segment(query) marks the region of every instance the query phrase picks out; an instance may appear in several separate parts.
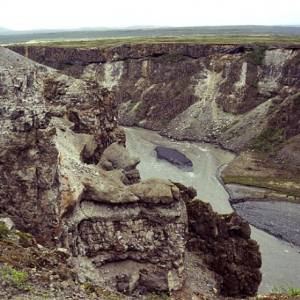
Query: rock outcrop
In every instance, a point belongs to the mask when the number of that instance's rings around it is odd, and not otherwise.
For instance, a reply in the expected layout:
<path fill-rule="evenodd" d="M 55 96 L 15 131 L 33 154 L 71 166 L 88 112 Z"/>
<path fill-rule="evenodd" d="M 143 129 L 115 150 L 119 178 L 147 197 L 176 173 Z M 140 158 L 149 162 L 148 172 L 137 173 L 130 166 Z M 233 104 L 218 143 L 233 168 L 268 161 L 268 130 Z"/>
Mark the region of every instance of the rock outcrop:
<path fill-rule="evenodd" d="M 158 160 L 159 159 L 165 160 L 185 170 L 186 171 L 193 171 L 193 165 L 192 161 L 183 154 L 175 149 L 164 147 L 159 146 L 155 148 Z"/>
<path fill-rule="evenodd" d="M 224 215 L 220 215 L 214 212 L 209 203 L 205 203 L 194 198 L 196 191 L 192 188 L 187 188 L 180 184 L 176 184 L 180 190 L 181 195 L 185 202 L 189 218 L 189 231 L 187 247 L 190 251 L 201 253 L 206 264 L 215 272 L 219 275 L 219 288 L 222 294 L 228 296 L 247 296 L 255 294 L 263 276 L 259 270 L 262 262 L 259 247 L 255 241 L 250 239 L 251 229 L 248 222 L 244 220 L 235 213 Z"/>
<path fill-rule="evenodd" d="M 191 249 L 204 254 L 207 261 L 211 266 L 218 264 L 224 269 L 216 271 L 222 276 L 221 290 L 228 295 L 255 294 L 259 281 L 260 254 L 254 242 L 249 239 L 249 225 L 236 216 L 219 216 L 213 213 L 207 204 L 203 204 L 201 209 L 193 211 L 191 201 L 195 196 L 190 188 L 187 193 L 183 187 L 166 180 L 152 179 L 141 181 L 136 167 L 140 160 L 131 156 L 124 146 L 125 142 L 124 132 L 117 126 L 117 104 L 113 93 L 92 80 L 83 80 L 71 78 L 47 67 L 35 63 L 7 49 L 0 48 L 1 59 L 0 64 L 1 115 L 0 142 L 0 218 L 9 217 L 18 229 L 33 234 L 38 243 L 51 247 L 64 247 L 70 254 L 70 263 L 80 282 L 92 281 L 124 293 L 137 295 L 152 292 L 172 292 L 181 289 L 184 281 L 184 256 L 188 229 L 197 242 L 190 238 L 188 244 Z M 248 258 L 244 264 L 240 262 L 243 255 Z M 253 245 L 253 252 L 249 251 L 249 244 Z M 205 228 L 214 228 L 209 234 Z M 190 215 L 188 222 L 186 204 Z M 232 281 L 237 287 L 231 287 Z"/>
<path fill-rule="evenodd" d="M 157 291 L 169 292 L 180 289 L 184 279 L 183 261 L 184 257 L 187 220 L 186 212 L 177 187 L 168 181 L 154 179 L 138 183 L 140 179 L 136 166 L 139 160 L 131 157 L 124 147 L 125 139 L 123 131 L 117 126 L 115 97 L 112 92 L 99 88 L 97 83 L 70 78 L 44 66 L 35 63 L 9 50 L 1 48 L 0 86 L 1 90 L 0 173 L 0 211 L 2 217 L 10 217 L 19 229 L 33 234 L 39 243 L 49 246 L 60 246 L 68 249 L 73 257 L 80 281 L 92 280 L 125 293 Z"/>

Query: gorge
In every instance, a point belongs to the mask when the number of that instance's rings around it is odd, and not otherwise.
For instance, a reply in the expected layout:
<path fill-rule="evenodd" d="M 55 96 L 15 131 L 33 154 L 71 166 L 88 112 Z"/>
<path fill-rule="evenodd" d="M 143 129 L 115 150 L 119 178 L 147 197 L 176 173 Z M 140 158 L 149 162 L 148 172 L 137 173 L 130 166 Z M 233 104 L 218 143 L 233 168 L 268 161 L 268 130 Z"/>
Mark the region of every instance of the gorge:
<path fill-rule="evenodd" d="M 70 76 L 60 75 L 44 67 L 35 67 L 21 80 L 21 75 L 12 75 L 9 66 L 23 60 L 17 56 L 13 58 L 14 63 L 7 62 L 1 73 L 2 92 L 12 88 L 20 97 L 15 100 L 21 105 L 11 110 L 8 103 L 1 113 L 7 120 L 3 126 L 3 144 L 9 143 L 7 132 L 13 132 L 22 141 L 25 132 L 24 145 L 19 148 L 18 142 L 1 152 L 4 171 L 10 148 L 17 147 L 19 152 L 7 161 L 14 161 L 21 154 L 25 155 L 22 159 L 26 172 L 22 174 L 18 163 L 4 174 L 13 174 L 13 184 L 19 192 L 9 199 L 20 198 L 16 203 L 24 210 L 21 203 L 30 203 L 25 199 L 30 195 L 41 201 L 43 215 L 45 207 L 49 211 L 44 216 L 48 225 L 39 232 L 32 231 L 28 216 L 17 215 L 4 199 L 1 211 L 5 212 L 3 216 L 14 216 L 14 222 L 22 228 L 33 232 L 40 243 L 51 244 L 56 240 L 78 257 L 77 266 L 83 276 L 88 269 L 104 265 L 108 267 L 101 277 L 117 289 L 131 293 L 146 290 L 176 291 L 182 286 L 183 272 L 183 252 L 178 251 L 185 244 L 174 236 L 186 236 L 187 220 L 183 207 L 183 200 L 190 208 L 188 197 L 195 197 L 194 193 L 168 181 L 151 181 L 139 182 L 139 175 L 136 168 L 138 161 L 127 153 L 123 162 L 119 159 L 125 151 L 120 148 L 125 142 L 125 136 L 117 124 L 116 114 L 118 109 L 120 124 L 135 125 L 159 131 L 163 135 L 182 140 L 205 141 L 219 145 L 252 158 L 255 153 L 248 151 L 254 143 L 258 143 L 265 130 L 272 127 L 272 140 L 267 142 L 268 149 L 262 147 L 263 158 L 255 157 L 258 167 L 265 158 L 275 163 L 278 170 L 289 168 L 289 179 L 284 171 L 280 171 L 283 179 L 293 184 L 292 189 L 275 189 L 270 198 L 290 197 L 299 199 L 299 158 L 298 154 L 299 117 L 299 48 L 295 46 L 270 46 L 266 48 L 256 45 L 192 45 L 156 44 L 150 45 L 125 45 L 109 49 L 77 49 L 21 46 L 10 48 L 38 62 L 61 70 Z M 238 271 L 240 258 L 236 255 L 233 270 L 231 254 L 226 254 L 226 269 L 234 275 L 225 274 L 220 290 L 226 295 L 245 295 L 254 294 L 260 280 L 257 272 L 260 262 L 254 246 L 249 270 Z M 289 272 L 294 279 L 299 272 L 291 262 L 298 259 L 298 250 L 261 233 L 256 233 L 255 239 L 272 240 L 265 252 L 273 251 L 265 266 L 276 266 L 279 274 L 275 281 L 265 281 L 261 291 L 269 291 L 271 284 L 279 284 Z M 213 228 L 207 240 L 215 239 L 214 243 L 224 243 L 223 239 L 238 240 L 245 249 L 256 244 L 250 239 L 244 223 L 232 216 L 222 217 Z M 219 213 L 228 213 L 232 211 L 227 201 L 227 195 L 215 177 L 215 170 L 208 167 L 202 171 L 212 184 L 204 183 L 199 189 L 193 184 L 202 200 L 208 200 Z M 147 219 L 152 218 L 153 200 L 159 217 L 165 220 L 164 226 L 176 220 L 173 227 L 166 233 L 171 244 L 160 254 L 156 253 L 163 245 L 158 224 L 139 219 L 137 215 Z M 28 104 L 28 109 L 23 109 L 22 97 L 29 99 L 28 87 L 35 86 L 35 81 L 40 83 L 33 93 L 39 93 L 36 109 L 30 109 L 35 97 Z M 198 242 L 187 244 L 193 251 L 201 247 L 206 251 L 206 261 L 214 260 L 203 246 L 196 229 L 189 224 L 190 232 Z M 118 264 L 121 269 L 133 269 L 133 273 L 114 278 L 106 274 L 119 274 L 114 263 L 121 258 L 125 265 Z M 3 198 L 8 200 L 6 187 L 12 183 L 3 177 L 1 190 Z M 132 239 L 145 240 L 146 257 Z M 125 206 L 131 219 L 120 222 Z M 232 184 L 232 174 L 225 171 L 225 183 Z M 241 278 L 242 273 L 253 281 L 248 287 Z M 228 233 L 216 233 L 221 225 L 230 228 Z M 147 231 L 154 235 L 153 246 L 149 246 Z M 133 238 L 127 230 L 132 226 L 137 228 Z M 49 197 L 57 199 L 49 208 L 47 202 Z M 93 242 L 101 237 L 105 237 L 103 245 Z M 236 291 L 232 284 L 236 280 L 236 276 L 240 279 Z M 27 160 L 37 164 L 34 168 L 25 165 Z M 229 153 L 221 161 L 228 162 L 233 155 Z M 209 209 L 203 204 L 203 214 L 211 214 Z M 44 78 L 38 76 L 35 68 L 45 73 Z M 147 269 L 146 273 L 137 265 L 142 262 Z M 274 269 L 268 270 L 264 267 L 263 274 L 273 273 Z M 98 271 L 92 271 L 88 276 L 93 279 Z M 153 277 L 159 278 L 159 286 L 154 284 Z M 28 212 L 36 214 L 34 207 L 29 207 Z M 220 189 L 221 197 L 215 195 L 215 189 Z M 55 173 L 55 162 L 56 157 L 59 173 Z M 200 180 L 194 171 L 189 176 Z M 7 82 L 9 77 L 15 78 L 13 82 Z M 221 203 L 215 207 L 215 199 Z M 296 273 L 290 273 L 291 265 Z M 45 158 L 45 164 L 38 161 Z M 287 259 L 285 250 L 291 256 Z M 276 161 L 272 156 L 276 151 Z M 113 158 L 109 153 L 117 153 Z M 255 173 L 256 169 L 246 170 Z M 158 263 L 158 269 L 152 266 Z M 180 150 L 187 146 L 180 145 Z M 277 259 L 285 265 L 278 264 Z"/>

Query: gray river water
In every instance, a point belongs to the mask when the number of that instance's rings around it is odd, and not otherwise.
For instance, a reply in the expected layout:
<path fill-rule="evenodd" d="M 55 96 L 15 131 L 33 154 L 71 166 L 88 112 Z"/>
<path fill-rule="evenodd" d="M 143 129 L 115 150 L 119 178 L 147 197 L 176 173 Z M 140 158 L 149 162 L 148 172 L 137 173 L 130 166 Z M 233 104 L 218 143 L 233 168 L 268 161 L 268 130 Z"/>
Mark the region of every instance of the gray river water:
<path fill-rule="evenodd" d="M 138 128 L 125 128 L 127 139 L 127 148 L 136 156 L 140 157 L 141 161 L 138 167 L 142 179 L 157 177 L 158 178 L 169 179 L 175 182 L 180 182 L 187 186 L 193 186 L 197 191 L 199 199 L 210 203 L 215 211 L 219 213 L 229 213 L 233 211 L 228 201 L 229 195 L 218 180 L 216 175 L 219 167 L 227 163 L 233 159 L 234 155 L 215 146 L 210 144 L 189 142 L 181 142 L 175 141 L 162 137 L 155 132 Z M 259 293 L 263 293 L 270 292 L 274 286 L 278 286 L 281 284 L 296 286 L 300 286 L 300 248 L 280 240 L 252 226 L 252 238 L 259 243 L 262 254 L 263 265 L 261 270 L 263 274 L 263 279 L 259 289 Z M 163 160 L 157 160 L 155 150 L 155 146 L 162 146 L 172 148 L 181 152 L 189 158 L 193 163 L 193 172 L 187 172 Z"/>

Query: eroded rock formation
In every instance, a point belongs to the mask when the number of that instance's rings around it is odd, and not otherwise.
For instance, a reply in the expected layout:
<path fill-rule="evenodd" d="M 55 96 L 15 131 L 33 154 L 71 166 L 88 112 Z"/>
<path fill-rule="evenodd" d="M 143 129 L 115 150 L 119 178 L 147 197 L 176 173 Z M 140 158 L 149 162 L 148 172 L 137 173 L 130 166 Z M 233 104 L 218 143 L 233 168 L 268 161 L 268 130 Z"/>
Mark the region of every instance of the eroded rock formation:
<path fill-rule="evenodd" d="M 205 263 L 214 271 L 219 275 L 219 287 L 223 295 L 230 296 L 247 296 L 255 294 L 263 276 L 259 270 L 262 262 L 258 244 L 254 240 L 250 239 L 251 233 L 251 229 L 248 222 L 244 220 L 235 213 L 224 215 L 220 215 L 214 212 L 210 204 L 195 199 L 196 191 L 192 188 L 188 188 L 180 184 L 176 184 L 180 190 L 181 195 L 185 202 L 189 218 L 189 232 L 187 246 L 188 250 L 202 253 Z"/>
<path fill-rule="evenodd" d="M 168 180 L 149 179 L 141 182 L 136 165 L 140 162 L 124 148 L 125 138 L 123 131 L 117 126 L 116 112 L 117 106 L 113 92 L 99 86 L 96 81 L 74 79 L 31 61 L 7 49 L 0 48 L 0 99 L 1 103 L 0 144 L 0 217 L 10 217 L 19 229 L 32 233 L 39 243 L 52 247 L 64 247 L 70 252 L 72 263 L 80 282 L 92 281 L 129 294 L 139 294 L 153 291 L 168 292 L 179 290 L 184 283 L 184 257 L 188 226 L 197 236 L 196 251 L 202 251 L 206 257 L 216 256 L 213 260 L 223 261 L 224 253 L 231 258 L 232 247 L 219 247 L 219 238 L 229 238 L 239 250 L 241 255 L 248 255 L 249 232 L 243 229 L 239 235 L 231 234 L 238 231 L 230 227 L 234 218 L 234 226 L 240 226 L 240 219 L 224 216 L 220 224 L 216 215 L 209 211 L 210 217 L 203 220 L 202 215 L 192 216 L 188 222 L 185 200 L 188 204 L 196 195 L 192 193 L 183 193 L 178 186 Z M 223 291 L 227 294 L 256 294 L 259 264 L 255 261 L 252 269 L 247 265 L 242 269 L 246 274 L 255 273 L 251 288 L 246 288 L 242 282 L 232 293 L 226 291 L 232 287 L 225 283 Z M 200 235 L 191 224 L 195 221 L 205 226 L 212 226 L 218 230 L 227 232 L 227 236 L 211 235 Z M 237 280 L 242 273 L 228 267 L 223 275 L 225 281 Z M 255 245 L 255 259 L 259 260 L 260 254 Z M 205 217 L 208 206 L 203 205 Z M 244 275 L 251 282 L 250 275 Z M 241 264 L 237 257 L 236 264 Z"/>
<path fill-rule="evenodd" d="M 183 265 L 187 219 L 184 205 L 181 200 L 178 188 L 168 181 L 154 179 L 139 183 L 139 174 L 135 168 L 139 160 L 131 157 L 124 147 L 125 140 L 123 131 L 117 127 L 115 98 L 111 92 L 99 88 L 95 82 L 72 79 L 53 70 L 34 63 L 6 49 L 1 48 L 1 121 L 0 180 L 1 184 L 0 207 L 1 215 L 11 217 L 17 227 L 35 235 L 39 243 L 50 246 L 60 245 L 70 250 L 74 257 L 81 280 L 88 279 L 103 283 L 113 288 L 130 293 L 137 289 L 164 291 L 178 290 L 181 286 L 184 278 Z M 88 265 L 89 272 L 85 272 Z"/>

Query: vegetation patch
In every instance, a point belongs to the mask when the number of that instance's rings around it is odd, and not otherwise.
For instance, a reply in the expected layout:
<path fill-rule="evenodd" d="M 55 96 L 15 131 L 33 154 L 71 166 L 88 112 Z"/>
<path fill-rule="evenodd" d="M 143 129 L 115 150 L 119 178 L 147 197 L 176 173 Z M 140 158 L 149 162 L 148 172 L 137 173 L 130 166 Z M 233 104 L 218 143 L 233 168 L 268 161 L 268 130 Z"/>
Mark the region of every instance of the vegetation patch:
<path fill-rule="evenodd" d="M 171 121 L 173 119 L 169 118 L 165 118 L 161 120 L 161 126 L 163 127 L 167 127 Z"/>
<path fill-rule="evenodd" d="M 300 190 L 300 186 L 298 178 L 288 180 L 280 178 L 274 178 L 246 176 L 241 176 L 224 175 L 222 178 L 225 184 L 231 184 L 229 183 L 258 187 L 270 189 L 276 191 L 281 194 L 277 196 L 284 196 L 293 200 L 299 200 Z"/>
<path fill-rule="evenodd" d="M 296 98 L 294 100 L 294 106 L 299 107 L 300 107 L 300 94 L 298 94 Z"/>
<path fill-rule="evenodd" d="M 23 247 L 29 247 L 34 245 L 35 243 L 33 238 L 31 234 L 22 232 L 17 230 L 12 230 L 11 232 L 20 238 L 20 243 L 22 246 Z"/>
<path fill-rule="evenodd" d="M 97 296 L 102 298 L 100 299 L 111 300 L 122 300 L 122 298 L 118 295 L 108 290 L 102 288 L 90 282 L 88 282 L 81 286 L 81 287 L 86 293 L 90 295 L 93 294 L 97 295 Z"/>
<path fill-rule="evenodd" d="M 278 106 L 278 104 L 273 103 L 269 106 L 267 114 L 269 116 L 270 115 L 277 110 Z"/>
<path fill-rule="evenodd" d="M 258 88 L 258 82 L 253 82 L 249 83 L 249 86 L 253 88 Z"/>
<path fill-rule="evenodd" d="M 277 287 L 272 288 L 273 292 L 282 293 L 286 294 L 292 297 L 300 296 L 300 286 L 299 288 L 293 287 L 295 286 L 285 285 L 280 285 Z"/>
<path fill-rule="evenodd" d="M 267 47 L 265 46 L 261 46 L 259 49 L 254 51 L 248 52 L 243 56 L 247 61 L 255 65 L 262 65 L 265 54 L 265 52 L 267 49 Z"/>
<path fill-rule="evenodd" d="M 143 31 L 143 36 L 128 36 L 118 37 L 114 31 L 111 36 L 107 37 L 96 36 L 90 36 L 86 38 L 82 38 L 77 35 L 66 39 L 66 32 L 63 37 L 61 36 L 54 37 L 53 34 L 48 38 L 45 36 L 41 36 L 40 39 L 36 37 L 37 42 L 28 44 L 26 38 L 23 34 L 21 40 L 19 36 L 0 37 L 0 44 L 12 44 L 26 46 L 43 46 L 67 48 L 96 48 L 101 49 L 111 47 L 120 46 L 126 44 L 155 44 L 160 43 L 201 44 L 252 44 L 300 44 L 300 35 L 295 35 L 283 34 L 279 35 L 271 34 L 234 34 L 228 32 L 221 34 L 201 34 L 191 31 L 189 35 L 177 35 L 174 33 L 170 33 L 166 36 L 158 36 L 154 37 L 150 36 L 145 36 L 145 31 Z M 32 40 L 31 36 L 28 40 Z"/>
<path fill-rule="evenodd" d="M 22 290 L 27 291 L 31 289 L 28 283 L 29 276 L 27 272 L 25 271 L 18 270 L 14 268 L 9 266 L 8 264 L 4 264 L 4 265 L 0 271 L 0 275 L 3 281 L 4 280 L 9 285 L 14 287 L 18 289 L 18 290 Z"/>
<path fill-rule="evenodd" d="M 180 95 L 184 90 L 184 87 L 180 86 L 178 88 L 177 86 L 174 92 L 176 97 Z"/>
<path fill-rule="evenodd" d="M 278 150 L 279 150 L 280 146 L 284 141 L 283 137 L 282 137 L 274 127 L 269 127 L 259 135 L 253 142 L 250 146 L 251 149 L 255 150 L 269 154 L 271 157 L 275 157 Z"/>
<path fill-rule="evenodd" d="M 152 293 L 148 296 L 147 296 L 146 300 L 174 300 L 174 298 L 171 298 L 168 294 L 164 293 Z"/>
<path fill-rule="evenodd" d="M 6 225 L 4 223 L 0 223 L 0 237 L 1 239 L 5 238 L 5 240 L 8 236 L 10 232 Z"/>

